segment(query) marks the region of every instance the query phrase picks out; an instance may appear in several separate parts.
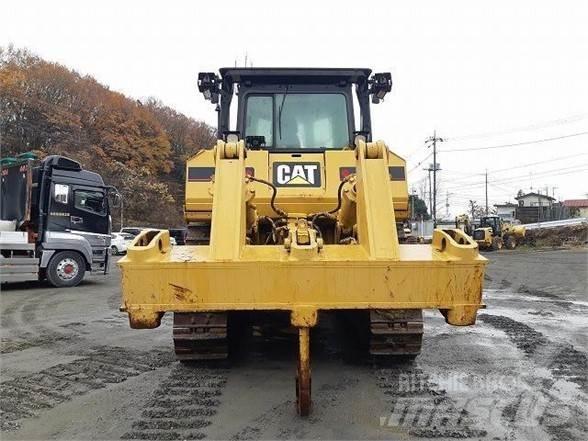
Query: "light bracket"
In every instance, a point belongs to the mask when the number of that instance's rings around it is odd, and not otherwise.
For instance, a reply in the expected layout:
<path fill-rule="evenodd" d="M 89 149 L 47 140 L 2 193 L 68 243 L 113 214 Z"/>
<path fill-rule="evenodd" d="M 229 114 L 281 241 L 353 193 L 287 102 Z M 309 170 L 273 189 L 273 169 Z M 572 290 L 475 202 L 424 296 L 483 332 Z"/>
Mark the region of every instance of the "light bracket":
<path fill-rule="evenodd" d="M 198 74 L 198 90 L 204 95 L 205 99 L 210 101 L 214 104 L 218 104 L 219 100 L 220 88 L 220 84 L 221 80 L 215 73 L 211 72 L 202 72 Z"/>
<path fill-rule="evenodd" d="M 369 92 L 372 97 L 372 104 L 378 104 L 382 100 L 383 100 L 386 94 L 391 91 L 392 87 L 392 80 L 390 72 L 384 72 L 382 73 L 376 73 L 370 78 L 369 83 Z"/>

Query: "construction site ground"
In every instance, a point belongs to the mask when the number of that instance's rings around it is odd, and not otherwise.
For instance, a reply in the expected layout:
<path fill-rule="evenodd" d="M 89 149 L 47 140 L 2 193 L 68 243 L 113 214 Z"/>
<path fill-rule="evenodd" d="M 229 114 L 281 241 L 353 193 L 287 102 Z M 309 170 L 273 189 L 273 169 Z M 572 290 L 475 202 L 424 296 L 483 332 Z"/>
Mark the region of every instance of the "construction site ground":
<path fill-rule="evenodd" d="M 131 330 L 125 314 L 120 313 L 120 273 L 116 267 L 109 276 L 90 278 L 74 289 L 59 289 L 33 284 L 1 287 L 1 380 L 0 387 L 1 439 L 51 439 L 361 439 L 585 440 L 588 435 L 588 292 L 588 248 L 550 250 L 526 249 L 485 253 L 490 260 L 485 283 L 486 310 L 480 312 L 476 326 L 459 328 L 446 325 L 438 311 L 426 311 L 423 353 L 414 361 L 375 365 L 366 360 L 349 362 L 332 346 L 328 325 L 316 333 L 312 356 L 313 409 L 310 418 L 297 417 L 294 402 L 295 349 L 284 339 L 244 348 L 232 363 L 218 366 L 183 365 L 174 360 L 171 338 L 171 316 L 166 316 L 161 327 L 154 330 Z"/>

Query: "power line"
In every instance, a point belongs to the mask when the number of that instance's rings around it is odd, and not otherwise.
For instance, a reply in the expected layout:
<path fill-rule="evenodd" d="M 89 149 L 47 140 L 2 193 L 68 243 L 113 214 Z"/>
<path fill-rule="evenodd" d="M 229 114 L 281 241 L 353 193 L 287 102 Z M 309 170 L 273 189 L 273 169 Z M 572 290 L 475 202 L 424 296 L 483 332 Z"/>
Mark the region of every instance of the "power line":
<path fill-rule="evenodd" d="M 567 124 L 577 122 L 587 118 L 588 114 L 579 114 L 553 120 L 547 121 L 514 128 L 490 132 L 450 137 L 450 138 L 445 137 L 443 141 L 450 142 L 457 142 L 472 139 L 476 139 L 492 137 L 500 135 L 504 135 L 517 132 L 534 130 Z M 414 149 L 404 157 L 407 161 L 409 159 L 426 146 L 425 144 Z"/>
<path fill-rule="evenodd" d="M 573 167 L 565 169 L 553 170 L 535 174 L 531 175 L 532 176 L 527 175 L 504 179 L 494 181 L 494 183 L 505 184 L 511 184 L 517 182 L 528 180 L 531 180 L 535 178 L 541 178 L 555 176 L 560 175 L 558 174 L 564 175 L 582 172 L 588 170 L 586 167 L 588 165 L 586 164 L 579 166 L 584 168 L 576 169 Z M 473 184 L 467 186 L 469 187 L 481 187 L 485 184 L 483 183 Z"/>
<path fill-rule="evenodd" d="M 459 170 L 445 169 L 443 170 L 451 174 L 457 174 L 462 176 L 457 179 L 465 179 L 466 177 L 470 177 L 482 175 L 485 173 L 481 172 L 477 172 L 475 173 L 469 172 L 464 172 Z"/>
<path fill-rule="evenodd" d="M 407 160 L 413 156 L 416 153 L 427 146 L 424 145 L 422 145 L 414 149 L 409 153 L 406 155 L 405 159 Z"/>
<path fill-rule="evenodd" d="M 561 174 L 563 175 L 585 171 L 588 164 L 578 164 L 573 166 L 543 171 L 544 172 L 535 173 L 530 176 L 528 174 L 494 180 L 490 182 L 500 184 L 517 182 L 540 177 L 546 177 L 555 174 Z M 446 188 L 446 190 L 457 190 L 466 186 L 469 188 L 476 187 L 481 187 L 485 185 L 483 182 L 472 182 Z M 581 167 L 580 170 L 576 168 Z"/>
<path fill-rule="evenodd" d="M 488 170 L 493 174 L 500 173 L 506 171 L 510 171 L 516 169 L 524 168 L 545 163 L 549 163 L 577 157 L 584 156 L 588 155 L 588 151 L 584 153 L 576 154 L 567 156 L 529 163 L 517 165 L 505 168 L 500 169 Z M 446 179 L 445 182 L 457 184 L 462 184 L 466 185 L 471 182 L 471 178 L 478 176 L 482 176 L 484 175 L 483 171 L 478 173 L 472 173 L 467 176 L 458 177 L 453 179 Z M 443 170 L 450 173 L 454 173 L 456 171 L 450 170 Z"/>
<path fill-rule="evenodd" d="M 463 148 L 455 149 L 443 150 L 443 153 L 460 152 L 464 152 L 484 150 L 505 148 L 540 143 L 547 142 L 579 136 L 588 135 L 588 131 L 583 131 L 585 132 L 580 132 L 556 137 L 539 139 L 538 140 L 526 141 L 517 143 L 496 145 L 492 146 L 488 146 L 475 148 Z"/>
<path fill-rule="evenodd" d="M 430 152 L 427 156 L 418 163 L 407 172 L 409 173 L 413 171 L 419 167 L 419 166 L 433 155 L 433 152 Z"/>
<path fill-rule="evenodd" d="M 550 175 L 554 173 L 559 173 L 563 171 L 568 171 L 576 169 L 579 167 L 584 167 L 578 171 L 583 171 L 585 167 L 588 167 L 588 163 L 583 164 L 578 164 L 571 166 L 549 170 L 545 170 L 541 172 L 533 173 L 530 175 L 528 174 L 524 175 L 520 175 L 512 177 L 498 179 L 491 182 L 498 183 L 506 183 L 514 181 L 523 180 L 531 178 L 540 177 L 546 175 Z"/>
<path fill-rule="evenodd" d="M 588 114 L 579 114 L 554 120 L 537 123 L 515 128 L 489 132 L 445 138 L 449 142 L 453 142 L 472 139 L 476 139 L 492 137 L 502 135 L 524 131 L 536 130 L 539 129 L 573 123 L 587 118 Z"/>
<path fill-rule="evenodd" d="M 528 174 L 522 175 L 490 181 L 490 183 L 497 184 L 505 184 L 542 177 L 549 176 L 553 174 L 557 174 L 563 172 L 567 172 L 561 174 L 567 174 L 571 172 L 577 172 L 584 171 L 584 168 L 588 166 L 588 164 L 581 164 L 568 167 L 542 171 L 544 172 L 535 173 L 529 176 Z M 457 190 L 465 187 L 469 189 L 470 188 L 481 187 L 485 185 L 483 182 L 478 181 L 449 187 L 445 190 Z M 580 169 L 576 170 L 578 167 L 582 167 Z"/>
<path fill-rule="evenodd" d="M 494 173 L 512 170 L 512 169 L 523 168 L 544 163 L 553 162 L 576 157 L 588 155 L 588 151 L 583 153 L 575 154 L 562 157 L 554 158 L 546 160 L 523 164 L 500 169 L 490 170 Z"/>
<path fill-rule="evenodd" d="M 524 168 L 545 163 L 549 163 L 588 155 L 588 151 L 583 153 L 575 154 L 561 157 L 551 158 L 546 160 L 538 161 L 530 163 L 526 163 L 512 166 L 500 169 L 490 169 L 489 171 L 494 174 L 515 169 Z M 449 182 L 461 181 L 466 180 L 466 176 L 468 177 L 481 176 L 485 173 L 482 172 L 474 173 L 461 172 L 463 171 L 448 169 L 444 169 L 445 172 L 451 173 L 455 173 L 464 176 L 458 178 L 449 180 Z"/>
<path fill-rule="evenodd" d="M 502 194 L 511 194 L 512 190 L 510 189 L 508 189 L 499 185 L 493 184 L 495 183 L 490 182 L 489 184 L 490 186 L 495 188 L 504 193 Z"/>

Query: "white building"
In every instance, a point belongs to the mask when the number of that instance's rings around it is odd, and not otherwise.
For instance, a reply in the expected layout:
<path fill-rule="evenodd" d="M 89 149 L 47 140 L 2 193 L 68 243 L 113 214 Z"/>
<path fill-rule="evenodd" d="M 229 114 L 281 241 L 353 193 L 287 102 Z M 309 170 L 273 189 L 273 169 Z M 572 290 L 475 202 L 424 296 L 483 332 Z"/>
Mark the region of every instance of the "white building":
<path fill-rule="evenodd" d="M 516 210 L 517 204 L 510 202 L 506 202 L 503 204 L 495 204 L 496 212 L 497 216 L 504 220 L 515 220 Z"/>
<path fill-rule="evenodd" d="M 551 207 L 555 199 L 547 195 L 532 192 L 514 198 L 518 201 L 518 207 Z"/>

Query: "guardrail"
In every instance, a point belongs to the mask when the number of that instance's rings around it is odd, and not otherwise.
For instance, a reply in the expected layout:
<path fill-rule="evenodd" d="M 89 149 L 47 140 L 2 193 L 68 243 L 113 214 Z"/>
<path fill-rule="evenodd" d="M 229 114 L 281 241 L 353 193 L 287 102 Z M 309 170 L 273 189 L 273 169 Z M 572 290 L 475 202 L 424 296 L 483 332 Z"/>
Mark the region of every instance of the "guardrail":
<path fill-rule="evenodd" d="M 588 223 L 588 218 L 585 217 L 581 218 L 574 218 L 561 220 L 541 222 L 526 224 L 522 225 L 528 230 L 543 228 L 552 228 L 564 226 L 569 226 L 576 225 L 584 223 Z"/>

